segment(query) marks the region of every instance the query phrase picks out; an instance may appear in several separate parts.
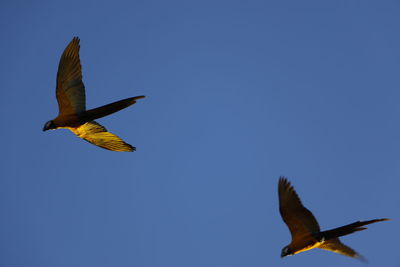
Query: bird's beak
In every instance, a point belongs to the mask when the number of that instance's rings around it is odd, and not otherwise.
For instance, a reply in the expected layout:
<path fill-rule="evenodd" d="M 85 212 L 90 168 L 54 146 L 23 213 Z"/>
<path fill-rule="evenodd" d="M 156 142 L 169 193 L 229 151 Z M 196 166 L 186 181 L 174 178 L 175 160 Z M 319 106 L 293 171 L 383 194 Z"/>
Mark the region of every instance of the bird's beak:
<path fill-rule="evenodd" d="M 283 258 L 289 255 L 291 255 L 287 249 L 286 248 L 282 250 L 281 254 L 281 258 Z"/>
<path fill-rule="evenodd" d="M 54 125 L 52 121 L 47 121 L 49 122 L 46 122 L 43 128 L 43 131 L 47 131 L 47 130 L 55 128 L 54 127 Z"/>

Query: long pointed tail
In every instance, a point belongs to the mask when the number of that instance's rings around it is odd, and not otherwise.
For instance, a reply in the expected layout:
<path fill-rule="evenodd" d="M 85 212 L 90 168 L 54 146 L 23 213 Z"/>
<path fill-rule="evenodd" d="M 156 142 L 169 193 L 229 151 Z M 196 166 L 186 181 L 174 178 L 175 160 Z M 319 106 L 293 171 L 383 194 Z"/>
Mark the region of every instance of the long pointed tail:
<path fill-rule="evenodd" d="M 361 227 L 363 226 L 374 223 L 382 221 L 387 221 L 391 219 L 384 218 L 382 219 L 377 219 L 365 221 L 359 221 L 340 227 L 330 230 L 325 231 L 318 233 L 318 235 L 317 239 L 320 240 L 327 240 L 350 234 L 357 231 L 361 231 L 367 229 L 366 227 Z"/>
<path fill-rule="evenodd" d="M 135 96 L 111 103 L 94 109 L 88 110 L 82 115 L 81 119 L 86 122 L 101 118 L 102 117 L 109 115 L 125 108 L 136 103 L 136 100 L 144 98 L 146 96 Z"/>

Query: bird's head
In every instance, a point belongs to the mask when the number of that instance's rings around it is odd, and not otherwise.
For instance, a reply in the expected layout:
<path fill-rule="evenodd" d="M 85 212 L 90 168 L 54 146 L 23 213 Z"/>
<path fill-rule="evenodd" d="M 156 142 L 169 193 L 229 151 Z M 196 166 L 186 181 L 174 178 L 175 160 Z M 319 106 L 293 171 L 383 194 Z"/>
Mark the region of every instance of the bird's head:
<path fill-rule="evenodd" d="M 43 128 L 43 131 L 54 129 L 56 129 L 56 127 L 55 123 L 51 120 L 47 122 L 46 122 Z"/>
<path fill-rule="evenodd" d="M 282 249 L 281 254 L 281 258 L 282 258 L 289 255 L 293 255 L 293 254 L 290 248 L 288 247 L 290 246 L 286 246 Z"/>

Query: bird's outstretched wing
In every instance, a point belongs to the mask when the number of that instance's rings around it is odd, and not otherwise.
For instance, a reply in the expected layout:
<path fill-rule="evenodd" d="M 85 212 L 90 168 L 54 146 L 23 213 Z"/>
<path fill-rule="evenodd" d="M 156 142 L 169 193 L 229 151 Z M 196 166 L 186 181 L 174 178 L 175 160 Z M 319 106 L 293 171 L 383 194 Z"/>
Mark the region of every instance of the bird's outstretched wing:
<path fill-rule="evenodd" d="M 288 180 L 284 177 L 280 177 L 278 185 L 279 203 L 279 208 L 282 218 L 287 225 L 290 231 L 292 236 L 292 240 L 306 233 L 316 233 L 320 231 L 319 225 L 317 221 L 313 215 L 308 209 L 303 206 L 296 192 Z"/>
<path fill-rule="evenodd" d="M 349 247 L 345 245 L 337 238 L 333 238 L 322 243 L 318 248 L 330 251 L 350 257 L 355 258 L 356 258 L 362 261 L 366 262 L 366 258 L 356 252 L 356 251 Z"/>
<path fill-rule="evenodd" d="M 82 80 L 82 74 L 79 53 L 80 46 L 79 45 L 79 37 L 74 37 L 73 39 L 65 49 L 60 59 L 57 76 L 56 95 L 59 107 L 59 115 L 75 114 L 86 110 L 85 103 L 85 89 Z"/>
<path fill-rule="evenodd" d="M 116 151 L 124 151 L 131 152 L 135 150 L 135 148 L 129 144 L 125 143 L 122 139 L 115 135 L 107 131 L 107 129 L 98 123 L 94 121 L 90 121 L 78 127 L 74 128 L 68 128 L 79 137 L 95 145 L 109 150 Z"/>

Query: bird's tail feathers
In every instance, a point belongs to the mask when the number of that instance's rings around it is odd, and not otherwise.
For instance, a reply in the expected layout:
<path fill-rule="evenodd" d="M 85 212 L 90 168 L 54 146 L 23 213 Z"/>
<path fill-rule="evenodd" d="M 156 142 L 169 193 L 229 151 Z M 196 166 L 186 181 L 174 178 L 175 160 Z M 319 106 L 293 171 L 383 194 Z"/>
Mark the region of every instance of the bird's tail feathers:
<path fill-rule="evenodd" d="M 146 96 L 135 96 L 137 97 L 132 97 L 117 101 L 100 107 L 94 109 L 88 110 L 82 116 L 82 118 L 85 122 L 94 120 L 109 115 L 125 108 L 131 105 L 136 103 L 136 100 L 144 98 Z"/>
<path fill-rule="evenodd" d="M 360 231 L 367 229 L 366 227 L 361 227 L 363 226 L 377 222 L 391 220 L 389 219 L 383 218 L 385 219 L 377 219 L 366 221 L 359 221 L 340 227 L 330 230 L 324 231 L 319 233 L 317 239 L 320 240 L 327 240 L 350 234 L 355 232 Z"/>

